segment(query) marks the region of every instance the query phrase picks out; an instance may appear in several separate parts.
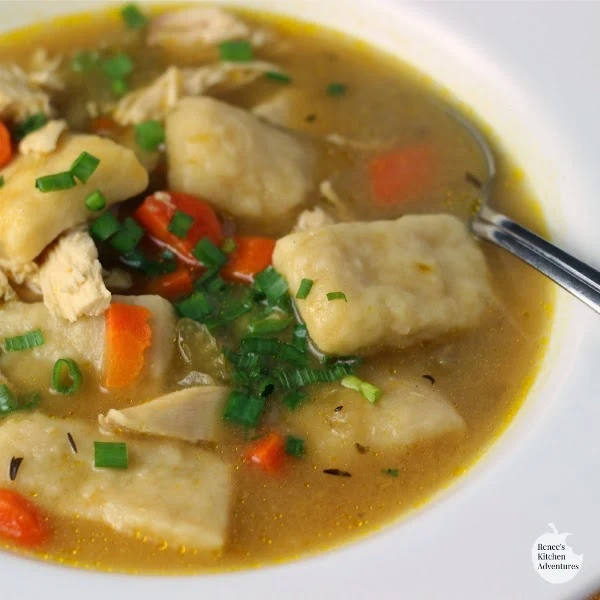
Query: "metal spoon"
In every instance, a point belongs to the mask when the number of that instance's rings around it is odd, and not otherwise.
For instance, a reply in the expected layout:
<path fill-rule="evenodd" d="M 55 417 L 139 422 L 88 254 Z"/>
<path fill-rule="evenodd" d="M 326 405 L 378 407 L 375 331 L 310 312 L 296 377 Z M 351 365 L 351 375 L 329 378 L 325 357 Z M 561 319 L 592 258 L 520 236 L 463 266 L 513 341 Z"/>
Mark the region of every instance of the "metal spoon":
<path fill-rule="evenodd" d="M 600 272 L 550 243 L 489 206 L 496 177 L 496 171 L 493 153 L 484 136 L 472 122 L 453 110 L 449 110 L 450 114 L 469 132 L 480 148 L 487 164 L 488 177 L 481 189 L 480 197 L 481 203 L 478 211 L 471 221 L 471 230 L 478 237 L 493 243 L 507 250 L 547 276 L 600 314 Z"/>

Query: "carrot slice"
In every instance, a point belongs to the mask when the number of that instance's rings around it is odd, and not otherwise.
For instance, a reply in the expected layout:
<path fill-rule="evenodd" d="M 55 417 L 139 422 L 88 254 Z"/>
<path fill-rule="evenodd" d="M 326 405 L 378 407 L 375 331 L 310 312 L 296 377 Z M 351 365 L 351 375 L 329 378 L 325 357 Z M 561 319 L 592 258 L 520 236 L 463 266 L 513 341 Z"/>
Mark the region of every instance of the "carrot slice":
<path fill-rule="evenodd" d="M 13 153 L 11 140 L 10 133 L 8 129 L 4 123 L 0 122 L 0 168 L 6 166 L 10 161 L 12 157 Z"/>
<path fill-rule="evenodd" d="M 145 360 L 144 351 L 152 345 L 152 330 L 148 322 L 151 315 L 150 311 L 144 307 L 118 303 L 112 303 L 106 313 L 105 355 L 104 374 L 104 385 L 111 389 L 127 387 L 138 377 L 143 369 Z"/>
<path fill-rule="evenodd" d="M 252 446 L 248 450 L 245 455 L 246 460 L 256 465 L 264 471 L 273 473 L 280 471 L 283 466 L 285 457 L 285 441 L 282 435 L 275 432 L 267 435 L 261 438 Z"/>
<path fill-rule="evenodd" d="M 40 545 L 50 537 L 50 530 L 42 513 L 35 505 L 23 496 L 15 491 L 7 489 L 0 489 L 0 537 L 23 546 L 32 547 Z"/>
<path fill-rule="evenodd" d="M 155 240 L 169 247 L 188 263 L 198 265 L 199 261 L 193 256 L 192 252 L 198 242 L 205 237 L 209 238 L 215 245 L 220 246 L 223 238 L 221 227 L 215 212 L 209 204 L 194 196 L 176 192 L 160 192 L 146 198 L 134 213 L 134 217 Z M 180 238 L 168 230 L 169 223 L 178 209 L 193 218 L 192 224 L 184 238 Z"/>
<path fill-rule="evenodd" d="M 227 264 L 222 268 L 221 273 L 222 277 L 229 280 L 245 283 L 252 283 L 254 275 L 262 271 L 271 264 L 273 251 L 275 246 L 275 240 L 269 238 L 255 237 L 235 237 L 236 247 L 230 256 Z"/>
<path fill-rule="evenodd" d="M 401 202 L 423 191 L 432 182 L 435 165 L 435 157 L 432 146 L 426 143 L 420 143 L 415 145 L 391 151 L 371 159 L 368 165 L 369 176 L 374 199 L 377 204 L 390 206 Z"/>
<path fill-rule="evenodd" d="M 147 293 L 159 295 L 169 299 L 175 298 L 189 294 L 193 288 L 193 282 L 188 270 L 184 266 L 180 266 L 177 270 L 172 273 L 152 278 L 146 287 Z"/>

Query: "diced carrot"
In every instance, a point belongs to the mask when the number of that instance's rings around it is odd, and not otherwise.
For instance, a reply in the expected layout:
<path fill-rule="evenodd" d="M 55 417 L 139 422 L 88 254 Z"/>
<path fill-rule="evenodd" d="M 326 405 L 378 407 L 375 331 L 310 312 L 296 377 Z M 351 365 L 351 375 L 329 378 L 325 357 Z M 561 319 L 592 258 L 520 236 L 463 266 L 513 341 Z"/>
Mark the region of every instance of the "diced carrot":
<path fill-rule="evenodd" d="M 401 202 L 425 190 L 432 180 L 435 166 L 435 157 L 432 146 L 427 143 L 420 143 L 415 145 L 394 150 L 371 159 L 368 165 L 369 175 L 374 199 L 377 204 L 390 206 Z"/>
<path fill-rule="evenodd" d="M 168 246 L 187 262 L 195 265 L 199 264 L 192 252 L 198 242 L 205 237 L 209 238 L 215 245 L 220 246 L 223 236 L 220 224 L 215 212 L 210 205 L 202 200 L 191 195 L 175 192 L 161 192 L 147 197 L 134 213 L 135 218 L 155 241 Z M 169 223 L 177 210 L 181 211 L 193 218 L 193 222 L 185 237 L 181 238 L 168 231 Z"/>
<path fill-rule="evenodd" d="M 262 271 L 271 264 L 275 242 L 272 238 L 252 237 L 235 237 L 236 248 L 230 255 L 228 262 L 221 270 L 221 274 L 225 279 L 245 283 L 252 283 L 254 275 Z"/>
<path fill-rule="evenodd" d="M 193 288 L 192 279 L 187 268 L 182 265 L 172 273 L 152 278 L 146 287 L 146 292 L 150 294 L 156 294 L 171 299 L 190 294 Z"/>
<path fill-rule="evenodd" d="M 248 450 L 245 455 L 246 460 L 256 465 L 264 471 L 273 473 L 279 471 L 283 467 L 285 456 L 285 440 L 281 434 L 275 432 L 267 435 L 256 441 Z"/>
<path fill-rule="evenodd" d="M 45 518 L 39 509 L 30 501 L 15 491 L 7 489 L 0 489 L 0 537 L 23 546 L 32 547 L 40 545 L 50 537 L 50 531 Z"/>
<path fill-rule="evenodd" d="M 110 133 L 116 129 L 118 125 L 112 118 L 105 116 L 100 116 L 90 121 L 89 126 L 89 130 L 94 133 L 99 134 L 105 134 Z"/>
<path fill-rule="evenodd" d="M 10 161 L 12 157 L 13 153 L 11 140 L 10 133 L 8 129 L 4 123 L 0 122 L 0 168 L 6 166 Z"/>
<path fill-rule="evenodd" d="M 104 386 L 112 389 L 125 387 L 132 383 L 140 374 L 144 366 L 145 358 L 144 351 L 152 345 L 152 330 L 148 322 L 151 315 L 150 311 L 145 307 L 113 302 L 109 307 L 106 314 L 105 352 L 104 375 Z"/>

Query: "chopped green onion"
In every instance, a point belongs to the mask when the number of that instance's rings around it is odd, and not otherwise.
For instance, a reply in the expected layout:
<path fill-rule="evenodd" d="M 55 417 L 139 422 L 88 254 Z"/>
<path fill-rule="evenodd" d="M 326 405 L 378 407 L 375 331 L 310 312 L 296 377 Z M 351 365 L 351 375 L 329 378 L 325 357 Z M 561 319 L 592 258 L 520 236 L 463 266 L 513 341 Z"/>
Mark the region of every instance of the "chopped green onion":
<path fill-rule="evenodd" d="M 353 375 L 348 375 L 341 380 L 341 386 L 360 392 L 369 402 L 373 404 L 377 402 L 381 396 L 381 390 L 375 386 L 367 382 L 362 381 L 357 377 Z"/>
<path fill-rule="evenodd" d="M 347 375 L 351 374 L 352 368 L 343 364 L 338 364 L 331 368 L 325 369 L 317 369 L 308 367 L 285 370 L 275 370 L 274 375 L 282 387 L 289 389 L 297 387 L 302 387 L 310 384 L 331 382 L 343 379 Z"/>
<path fill-rule="evenodd" d="M 214 273 L 213 276 L 203 282 L 203 283 L 207 292 L 215 294 L 223 291 L 227 288 L 227 284 L 221 277 Z"/>
<path fill-rule="evenodd" d="M 194 221 L 194 218 L 188 214 L 180 210 L 176 210 L 169 223 L 167 228 L 169 232 L 174 234 L 178 238 L 182 239 L 186 237 Z"/>
<path fill-rule="evenodd" d="M 0 384 L 0 415 L 5 414 L 9 414 L 17 411 L 30 410 L 38 406 L 41 400 L 40 394 L 36 392 L 30 393 L 18 398 L 14 394 L 6 384 Z"/>
<path fill-rule="evenodd" d="M 125 79 L 121 78 L 117 78 L 115 79 L 111 79 L 110 84 L 110 90 L 114 97 L 118 98 L 122 97 L 129 92 L 129 87 Z"/>
<path fill-rule="evenodd" d="M 120 53 L 103 61 L 102 66 L 103 71 L 112 79 L 122 79 L 128 76 L 134 70 L 134 64 L 130 57 L 123 53 Z"/>
<path fill-rule="evenodd" d="M 103 210 L 106 206 L 106 199 L 103 195 L 99 190 L 95 190 L 86 198 L 85 203 L 86 207 L 91 211 L 98 211 Z"/>
<path fill-rule="evenodd" d="M 282 360 L 296 364 L 303 365 L 307 363 L 308 356 L 307 356 L 306 352 L 299 349 L 295 346 L 291 344 L 283 343 L 282 342 L 278 356 Z"/>
<path fill-rule="evenodd" d="M 94 237 L 101 241 L 105 241 L 107 240 L 121 229 L 121 225 L 117 218 L 111 213 L 106 213 L 93 221 L 90 226 L 90 231 Z"/>
<path fill-rule="evenodd" d="M 44 126 L 47 122 L 47 116 L 43 113 L 40 112 L 30 116 L 14 128 L 13 135 L 15 140 L 19 141 L 28 135 Z"/>
<path fill-rule="evenodd" d="M 45 343 L 44 337 L 40 329 L 34 329 L 36 330 L 29 331 L 24 334 L 18 336 L 5 338 L 5 351 L 9 352 L 14 351 L 21 351 L 41 346 Z"/>
<path fill-rule="evenodd" d="M 221 246 L 221 250 L 226 254 L 230 254 L 235 250 L 237 246 L 235 241 L 232 237 L 229 237 L 225 238 Z"/>
<path fill-rule="evenodd" d="M 4 176 L 2 175 L 0 175 L 0 187 L 1 189 L 4 185 Z"/>
<path fill-rule="evenodd" d="M 262 335 L 281 332 L 288 328 L 293 321 L 293 318 L 289 316 L 281 317 L 276 317 L 271 316 L 264 318 L 255 320 L 251 322 L 248 328 L 248 333 L 256 335 Z"/>
<path fill-rule="evenodd" d="M 253 60 L 253 50 L 249 40 L 228 40 L 220 43 L 219 46 L 220 59 L 224 61 L 243 62 L 247 62 Z"/>
<path fill-rule="evenodd" d="M 171 273 L 176 270 L 176 261 L 173 259 L 164 259 L 159 261 L 148 259 L 140 249 L 136 248 L 120 256 L 120 261 L 124 264 L 135 270 L 143 272 L 145 275 L 156 276 Z"/>
<path fill-rule="evenodd" d="M 314 282 L 310 279 L 303 278 L 299 287 L 296 297 L 298 299 L 306 299 L 310 292 L 312 288 Z"/>
<path fill-rule="evenodd" d="M 284 84 L 288 84 L 292 82 L 292 77 L 288 74 L 276 71 L 267 71 L 265 74 L 266 78 Z"/>
<path fill-rule="evenodd" d="M 297 458 L 301 458 L 305 452 L 305 447 L 304 440 L 300 438 L 294 436 L 288 435 L 285 441 L 285 453 L 289 455 L 293 456 Z"/>
<path fill-rule="evenodd" d="M 70 69 L 75 72 L 80 73 L 84 73 L 88 72 L 96 66 L 98 65 L 100 58 L 99 52 L 95 51 L 88 51 L 84 50 L 76 53 L 70 62 Z"/>
<path fill-rule="evenodd" d="M 386 469 L 382 469 L 382 473 L 390 476 L 397 477 L 398 477 L 399 473 L 399 470 L 397 469 L 392 468 L 388 468 Z"/>
<path fill-rule="evenodd" d="M 126 254 L 134 249 L 140 242 L 144 234 L 143 230 L 134 219 L 130 217 L 126 217 L 121 227 L 109 240 L 109 245 L 114 249 L 121 254 Z"/>
<path fill-rule="evenodd" d="M 70 170 L 71 174 L 82 183 L 86 183 L 97 168 L 101 160 L 85 151 L 83 151 L 73 163 Z"/>
<path fill-rule="evenodd" d="M 223 418 L 226 420 L 248 427 L 255 427 L 258 423 L 265 407 L 265 399 L 253 396 L 240 391 L 234 391 L 229 394 Z"/>
<path fill-rule="evenodd" d="M 327 94 L 330 96 L 337 97 L 345 95 L 347 88 L 346 84 L 337 82 L 333 82 L 327 85 Z"/>
<path fill-rule="evenodd" d="M 239 353 L 229 353 L 227 357 L 238 369 L 249 370 L 254 368 L 261 364 L 262 360 L 262 356 L 259 354 L 251 352 L 241 352 Z"/>
<path fill-rule="evenodd" d="M 127 444 L 123 442 L 102 442 L 94 441 L 94 448 L 95 456 L 94 467 L 99 468 L 128 469 L 128 453 Z"/>
<path fill-rule="evenodd" d="M 212 311 L 210 303 L 206 295 L 202 292 L 195 292 L 190 296 L 175 305 L 178 312 L 182 317 L 187 317 L 195 320 L 200 321 L 210 315 Z"/>
<path fill-rule="evenodd" d="M 296 409 L 302 402 L 308 398 L 308 394 L 302 390 L 296 389 L 291 389 L 283 398 L 283 403 L 292 411 Z"/>
<path fill-rule="evenodd" d="M 133 4 L 128 4 L 121 9 L 121 15 L 127 27 L 131 29 L 140 29 L 144 27 L 148 22 L 148 18 L 141 12 L 137 5 Z"/>
<path fill-rule="evenodd" d="M 308 334 L 307 327 L 303 324 L 298 324 L 294 326 L 292 333 L 292 344 L 302 352 L 306 352 L 308 348 Z"/>
<path fill-rule="evenodd" d="M 52 377 L 52 387 L 58 392 L 62 394 L 69 395 L 77 391 L 80 387 L 82 383 L 82 374 L 77 364 L 73 359 L 67 358 L 60 358 L 54 365 Z M 71 383 L 65 386 L 62 382 L 65 375 L 65 368 L 66 368 L 70 382 Z"/>
<path fill-rule="evenodd" d="M 245 352 L 255 352 L 259 354 L 270 354 L 276 355 L 279 351 L 281 344 L 278 339 L 272 338 L 248 337 L 241 340 L 241 349 Z"/>
<path fill-rule="evenodd" d="M 210 269 L 212 268 L 217 269 L 221 268 L 226 263 L 228 259 L 227 255 L 221 250 L 208 238 L 204 237 L 197 244 L 192 253 L 203 265 Z"/>
<path fill-rule="evenodd" d="M 288 290 L 288 285 L 284 278 L 271 266 L 269 266 L 261 272 L 256 275 L 254 279 L 254 284 L 259 291 L 263 292 L 271 304 L 275 304 L 285 295 Z"/>
<path fill-rule="evenodd" d="M 337 292 L 331 292 L 327 293 L 327 298 L 329 301 L 340 300 L 344 300 L 346 303 L 347 301 L 346 295 L 343 292 L 339 291 L 335 291 Z"/>
<path fill-rule="evenodd" d="M 238 300 L 227 304 L 222 308 L 221 312 L 220 317 L 223 322 L 228 322 L 233 321 L 237 319 L 246 314 L 252 310 L 252 303 L 247 300 Z"/>
<path fill-rule="evenodd" d="M 161 144 L 163 144 L 165 140 L 165 132 L 162 123 L 156 120 L 149 120 L 135 125 L 134 131 L 136 143 L 144 150 L 152 152 L 158 150 Z"/>
<path fill-rule="evenodd" d="M 40 192 L 45 193 L 63 190 L 72 188 L 76 186 L 76 182 L 71 172 L 63 172 L 55 174 L 40 177 L 36 179 L 35 186 Z"/>

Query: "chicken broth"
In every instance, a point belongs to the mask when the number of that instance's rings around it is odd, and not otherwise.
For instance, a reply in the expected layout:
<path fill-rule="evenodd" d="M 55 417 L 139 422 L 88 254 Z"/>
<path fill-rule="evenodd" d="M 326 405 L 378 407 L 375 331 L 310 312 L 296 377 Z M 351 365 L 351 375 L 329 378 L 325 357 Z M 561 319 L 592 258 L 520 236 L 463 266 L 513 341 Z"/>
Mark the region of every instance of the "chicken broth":
<path fill-rule="evenodd" d="M 392 522 L 450 484 L 481 456 L 518 411 L 543 356 L 551 319 L 552 289 L 539 274 L 501 250 L 474 241 L 466 230 L 486 168 L 475 143 L 445 109 L 452 101 L 422 75 L 392 57 L 326 29 L 269 15 L 195 8 L 164 7 L 147 14 L 136 7 L 72 17 L 7 35 L 0 43 L 0 66 L 20 65 L 20 93 L 0 104 L 0 119 L 13 138 L 0 189 L 0 387 L 0 460 L 7 464 L 0 478 L 0 547 L 75 566 L 139 573 L 185 573 L 252 567 L 288 560 L 347 542 Z M 545 230 L 542 215 L 517 166 L 496 146 L 499 175 L 493 205 L 542 234 Z M 31 186 L 20 235 L 11 231 L 17 197 Z M 33 530 L 9 532 L 10 510 L 24 511 Z M 53 137 L 44 120 L 65 119 L 68 129 Z M 68 182 L 41 180 L 61 172 Z M 35 126 L 35 116 L 54 111 Z M 47 54 L 32 58 L 32 48 Z"/>

